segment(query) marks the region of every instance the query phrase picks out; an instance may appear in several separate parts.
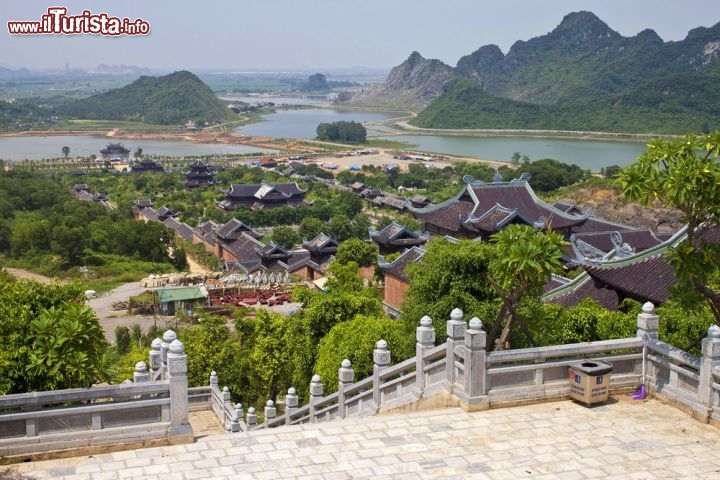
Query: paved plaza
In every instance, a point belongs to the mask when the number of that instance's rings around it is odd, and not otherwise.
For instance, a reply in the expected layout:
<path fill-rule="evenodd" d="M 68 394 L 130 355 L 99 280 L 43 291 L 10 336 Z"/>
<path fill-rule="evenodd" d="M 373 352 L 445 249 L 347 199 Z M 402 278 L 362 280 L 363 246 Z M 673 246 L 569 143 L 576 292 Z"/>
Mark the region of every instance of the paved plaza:
<path fill-rule="evenodd" d="M 655 400 L 635 401 L 619 395 L 605 404 L 589 408 L 570 401 L 564 401 L 470 413 L 454 408 L 360 418 L 242 433 L 204 436 L 192 444 L 144 449 L 15 465 L 0 478 L 88 480 L 123 479 L 156 480 L 231 479 L 274 480 L 288 478 L 331 480 L 352 479 L 587 479 L 591 478 L 640 479 L 720 479 L 720 428 L 700 423 L 678 409 Z"/>

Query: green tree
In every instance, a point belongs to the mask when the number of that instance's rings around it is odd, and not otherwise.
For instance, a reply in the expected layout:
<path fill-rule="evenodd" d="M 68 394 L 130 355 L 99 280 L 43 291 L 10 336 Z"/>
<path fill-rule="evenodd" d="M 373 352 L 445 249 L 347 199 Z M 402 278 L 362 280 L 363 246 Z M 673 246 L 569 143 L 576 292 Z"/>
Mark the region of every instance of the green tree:
<path fill-rule="evenodd" d="M 341 214 L 333 216 L 327 226 L 329 235 L 337 240 L 337 241 L 342 242 L 346 240 L 352 236 L 352 230 L 353 232 L 352 224 L 347 215 Z"/>
<path fill-rule="evenodd" d="M 67 159 L 70 153 L 70 147 L 68 146 L 63 146 L 62 148 L 62 152 L 65 158 Z"/>
<path fill-rule="evenodd" d="M 527 225 L 513 224 L 493 235 L 495 256 L 489 264 L 487 278 L 502 302 L 502 307 L 488 336 L 488 345 L 494 342 L 496 351 L 506 348 L 513 324 L 517 322 L 525 335 L 534 344 L 528 325 L 517 315 L 520 302 L 525 295 L 538 295 L 543 284 L 551 278 L 552 274 L 561 272 L 563 268 L 560 260 L 565 242 L 560 234 L 551 231 L 540 232 Z M 502 332 L 496 341 L 497 334 L 502 325 Z"/>
<path fill-rule="evenodd" d="M 336 261 L 342 264 L 353 262 L 362 267 L 369 266 L 376 262 L 378 254 L 377 246 L 373 243 L 369 243 L 356 238 L 351 238 L 340 244 L 335 255 Z"/>
<path fill-rule="evenodd" d="M 249 354 L 252 366 L 253 378 L 260 389 L 258 400 L 263 402 L 269 399 L 276 401 L 278 394 L 286 392 L 289 387 L 293 386 L 301 391 L 310 380 L 315 348 L 311 334 L 305 327 L 303 323 L 292 317 L 269 312 L 265 310 L 259 310 L 257 315 L 252 346 Z"/>
<path fill-rule="evenodd" d="M 338 370 L 343 359 L 347 359 L 351 361 L 356 381 L 366 378 L 373 373 L 373 352 L 379 340 L 385 340 L 391 353 L 392 364 L 410 357 L 414 354 L 415 339 L 412 335 L 408 335 L 403 325 L 396 321 L 385 318 L 360 315 L 351 320 L 334 326 L 320 342 L 315 369 L 316 373 L 320 375 L 324 385 L 326 394 L 336 391 L 338 386 Z"/>
<path fill-rule="evenodd" d="M 322 233 L 325 228 L 326 224 L 321 220 L 317 218 L 311 217 L 306 217 L 300 222 L 299 229 L 299 233 L 301 238 L 305 240 L 311 240 L 321 233 Z"/>
<path fill-rule="evenodd" d="M 31 322 L 30 329 L 31 350 L 29 363 L 26 370 L 31 379 L 32 388 L 38 390 L 49 390 L 73 388 L 87 388 L 97 382 L 109 380 L 113 374 L 113 369 L 107 349 L 108 345 L 98 320 L 89 306 L 73 302 L 67 302 L 57 307 L 52 307 L 46 310 L 37 318 Z"/>
<path fill-rule="evenodd" d="M 123 355 L 129 352 L 131 345 L 131 338 L 130 331 L 128 327 L 119 325 L 115 329 L 115 342 L 116 350 L 119 355 Z"/>
<path fill-rule="evenodd" d="M 687 238 L 675 248 L 669 249 L 668 258 L 673 266 L 678 280 L 677 287 L 686 304 L 691 304 L 702 298 L 712 311 L 716 324 L 720 325 L 720 288 L 718 282 L 718 267 L 720 263 L 720 244 L 707 242 L 704 235 L 712 228 L 717 228 L 720 215 L 720 130 L 710 134 L 690 135 L 678 140 L 655 140 L 649 143 L 647 149 L 635 163 L 623 169 L 617 177 L 627 199 L 647 204 L 656 200 L 681 211 L 687 227 Z"/>
<path fill-rule="evenodd" d="M 272 231 L 272 241 L 283 248 L 288 249 L 292 248 L 296 244 L 300 243 L 301 239 L 299 233 L 293 228 L 287 225 L 279 225 L 281 226 L 274 227 Z"/>
<path fill-rule="evenodd" d="M 445 341 L 445 324 L 453 308 L 460 308 L 468 316 L 477 316 L 481 318 L 488 318 L 488 307 L 485 303 L 495 301 L 495 294 L 487 279 L 488 265 L 495 255 L 493 245 L 466 240 L 452 242 L 442 238 L 436 238 L 427 244 L 426 251 L 420 262 L 409 264 L 406 270 L 410 282 L 405 301 L 403 305 L 401 319 L 410 331 L 414 331 L 423 315 L 429 315 L 433 320 L 438 342 Z"/>

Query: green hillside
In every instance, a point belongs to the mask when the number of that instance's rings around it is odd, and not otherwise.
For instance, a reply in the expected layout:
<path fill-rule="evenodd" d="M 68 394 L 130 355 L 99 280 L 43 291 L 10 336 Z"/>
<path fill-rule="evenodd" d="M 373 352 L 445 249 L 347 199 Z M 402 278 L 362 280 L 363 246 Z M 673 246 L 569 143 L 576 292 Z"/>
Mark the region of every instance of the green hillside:
<path fill-rule="evenodd" d="M 165 76 L 155 77 L 143 76 L 129 85 L 84 99 L 72 101 L 60 109 L 61 113 L 74 118 L 100 120 L 125 120 L 168 125 L 184 124 L 188 121 L 212 124 L 238 119 L 215 95 L 209 87 L 193 74 L 187 71 L 179 71 Z"/>
<path fill-rule="evenodd" d="M 413 119 L 412 124 L 420 127 L 431 128 L 510 129 L 597 131 L 662 134 L 679 134 L 720 129 L 720 92 L 716 87 L 720 79 L 720 68 L 713 71 L 691 75 L 678 75 L 646 82 L 634 91 L 619 95 L 607 95 L 588 100 L 583 98 L 551 105 L 541 105 L 509 100 L 489 93 L 468 78 L 458 78 L 446 83 L 444 93 Z"/>
<path fill-rule="evenodd" d="M 441 128 L 526 129 L 619 132 L 654 134 L 678 134 L 720 129 L 720 91 L 716 88 L 720 77 L 720 23 L 709 28 L 701 27 L 691 30 L 682 41 L 664 42 L 653 30 L 645 30 L 632 37 L 623 37 L 590 12 L 569 13 L 552 32 L 526 41 L 517 41 L 505 55 L 496 45 L 486 45 L 460 59 L 452 72 L 452 77 L 433 91 L 440 92 L 411 123 L 419 127 Z"/>

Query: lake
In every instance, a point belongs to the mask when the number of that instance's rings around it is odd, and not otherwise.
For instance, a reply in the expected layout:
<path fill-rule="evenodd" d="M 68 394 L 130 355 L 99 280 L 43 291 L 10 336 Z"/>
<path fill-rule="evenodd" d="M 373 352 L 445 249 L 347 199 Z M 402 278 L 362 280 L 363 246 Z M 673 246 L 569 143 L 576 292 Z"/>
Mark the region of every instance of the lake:
<path fill-rule="evenodd" d="M 528 156 L 532 161 L 549 158 L 569 164 L 575 164 L 585 169 L 595 170 L 612 165 L 624 166 L 632 163 L 646 148 L 645 143 L 627 141 L 521 137 L 471 137 L 431 135 L 403 135 L 397 136 L 379 137 L 417 145 L 417 150 L 463 156 L 469 156 L 483 159 L 510 162 L 515 151 Z"/>
<path fill-rule="evenodd" d="M 141 146 L 144 155 L 180 156 L 193 156 L 254 153 L 273 152 L 267 149 L 243 145 L 211 144 L 194 143 L 177 140 L 150 140 L 142 139 L 130 140 L 112 139 L 107 137 L 84 135 L 64 135 L 66 136 L 20 137 L 6 137 L 0 138 L 0 159 L 14 161 L 29 159 L 35 160 L 49 158 L 63 157 L 61 150 L 64 145 L 70 147 L 70 157 L 78 156 L 87 157 L 93 154 L 100 156 L 100 150 L 112 141 L 121 143 L 132 152 Z"/>
<path fill-rule="evenodd" d="M 239 127 L 234 131 L 247 135 L 264 136 L 280 138 L 288 138 L 311 139 L 315 138 L 317 126 L 321 123 L 327 123 L 339 121 L 371 122 L 393 118 L 401 115 L 395 112 L 374 112 L 351 110 L 317 108 L 315 109 L 280 110 L 272 114 L 263 115 L 264 121 Z"/>
<path fill-rule="evenodd" d="M 575 164 L 586 169 L 599 170 L 603 167 L 614 165 L 623 166 L 630 164 L 645 150 L 645 142 L 606 140 L 587 140 L 556 138 L 512 137 L 488 137 L 429 135 L 401 135 L 399 136 L 379 136 L 374 138 L 393 140 L 418 145 L 414 149 L 460 156 L 469 156 L 483 159 L 510 162 L 514 152 L 526 155 L 532 160 L 550 158 L 569 164 Z M 281 110 L 276 113 L 264 115 L 265 121 L 240 127 L 236 131 L 243 134 L 284 138 L 297 138 L 310 139 L 315 138 L 317 125 L 323 122 L 327 123 L 342 120 L 348 121 L 373 122 L 397 117 L 402 114 L 387 112 L 372 112 L 336 109 L 302 109 L 300 110 Z M 379 130 L 384 131 L 388 128 L 379 126 Z M 376 132 L 368 131 L 369 136 Z"/>

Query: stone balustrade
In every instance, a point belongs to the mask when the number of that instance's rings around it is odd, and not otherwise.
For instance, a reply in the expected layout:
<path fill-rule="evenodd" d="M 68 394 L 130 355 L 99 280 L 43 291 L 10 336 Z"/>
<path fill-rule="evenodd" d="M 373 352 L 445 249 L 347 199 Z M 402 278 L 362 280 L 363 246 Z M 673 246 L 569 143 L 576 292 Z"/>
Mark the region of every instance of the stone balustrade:
<path fill-rule="evenodd" d="M 143 361 L 136 364 L 133 379 L 118 385 L 100 386 L 87 389 L 74 389 L 0 396 L 0 457 L 23 457 L 53 450 L 77 449 L 83 451 L 109 444 L 179 443 L 192 441 L 193 435 L 188 419 L 187 361 L 183 345 L 172 331 L 164 336 L 171 341 L 165 345 L 161 363 L 153 363 L 161 350 L 153 348 L 150 357 L 151 370 Z M 158 372 L 164 379 L 151 380 Z"/>
<path fill-rule="evenodd" d="M 150 369 L 142 361 L 136 365 L 134 381 L 115 386 L 52 392 L 40 392 L 0 397 L 0 456 L 17 455 L 54 449 L 158 439 L 172 440 L 193 438 L 187 415 L 190 409 L 211 408 L 225 429 L 234 432 L 368 415 L 395 409 L 416 409 L 424 406 L 458 405 L 469 411 L 522 403 L 550 401 L 569 398 L 568 366 L 584 359 L 602 360 L 613 364 L 609 387 L 611 393 L 628 392 L 643 384 L 649 394 L 663 397 L 703 421 L 720 421 L 720 327 L 712 326 L 702 344 L 702 357 L 697 357 L 658 340 L 659 319 L 651 304 L 646 304 L 638 318 L 637 337 L 630 338 L 533 348 L 486 352 L 487 341 L 481 320 L 474 318 L 466 323 L 460 310 L 453 310 L 447 323 L 447 341 L 435 346 L 435 334 L 430 317 L 422 317 L 416 332 L 416 357 L 392 365 L 392 346 L 379 339 L 373 352 L 374 368 L 370 377 L 357 381 L 350 360 L 344 360 L 338 370 L 338 391 L 325 396 L 322 380 L 317 374 L 312 378 L 306 403 L 302 407 L 295 388 L 289 388 L 282 409 L 269 400 L 263 406 L 261 423 L 255 407 L 233 403 L 227 387 L 220 388 L 217 373 L 211 372 L 208 386 L 187 388 L 187 361 L 182 344 L 172 330 L 153 342 L 150 353 Z"/>

